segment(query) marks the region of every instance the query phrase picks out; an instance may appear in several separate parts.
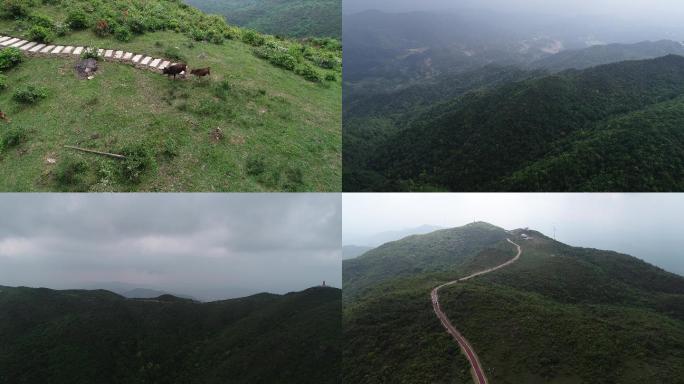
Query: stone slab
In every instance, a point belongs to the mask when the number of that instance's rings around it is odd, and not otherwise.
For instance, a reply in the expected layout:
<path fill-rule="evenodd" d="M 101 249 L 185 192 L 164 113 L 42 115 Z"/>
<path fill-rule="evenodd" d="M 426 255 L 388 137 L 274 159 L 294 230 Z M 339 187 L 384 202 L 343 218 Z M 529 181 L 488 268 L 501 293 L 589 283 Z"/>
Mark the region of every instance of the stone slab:
<path fill-rule="evenodd" d="M 123 57 L 124 60 L 131 60 L 132 56 L 133 58 L 133 53 L 127 52 L 126 52 Z"/>
<path fill-rule="evenodd" d="M 84 51 L 84 47 L 76 47 L 73 52 L 74 55 L 79 55 Z"/>
<path fill-rule="evenodd" d="M 47 46 L 44 44 L 40 44 L 30 49 L 29 52 L 37 52 L 41 50 Z"/>
<path fill-rule="evenodd" d="M 104 56 L 106 58 L 111 58 L 113 54 L 113 50 L 106 50 Z"/>
<path fill-rule="evenodd" d="M 116 51 L 114 55 L 114 58 L 117 59 L 121 59 L 123 56 L 124 52 L 122 51 Z"/>
<path fill-rule="evenodd" d="M 62 52 L 65 47 L 63 46 L 58 46 L 50 53 L 54 54 L 58 54 Z"/>
<path fill-rule="evenodd" d="M 4 37 L 0 37 L 0 42 L 1 42 L 11 39 L 11 37 L 3 36 Z"/>
<path fill-rule="evenodd" d="M 142 58 L 142 55 L 135 55 L 132 60 L 134 63 L 138 63 Z"/>
<path fill-rule="evenodd" d="M 161 70 L 165 69 L 166 68 L 170 65 L 170 62 L 168 61 L 163 61 L 159 66 L 158 68 Z"/>
<path fill-rule="evenodd" d="M 62 53 L 67 54 L 73 53 L 72 52 L 74 48 L 73 46 L 68 46 L 66 47 L 65 47 L 63 51 L 62 52 Z"/>
<path fill-rule="evenodd" d="M 144 58 L 140 63 L 140 64 L 144 65 L 148 65 L 148 64 L 152 59 L 153 58 L 148 56 Z"/>
<path fill-rule="evenodd" d="M 18 48 L 27 43 L 29 42 L 26 40 L 21 40 L 11 45 L 11 47 Z"/>
<path fill-rule="evenodd" d="M 56 47 L 54 45 L 50 45 L 44 48 L 44 49 L 39 52 L 43 53 L 48 53 Z"/>
<path fill-rule="evenodd" d="M 25 51 L 28 50 L 38 44 L 35 42 L 29 42 L 29 43 L 24 45 L 20 47 L 20 49 Z"/>
<path fill-rule="evenodd" d="M 8 46 L 17 42 L 20 40 L 16 38 L 12 38 L 12 39 L 4 41 L 1 43 L 0 44 L 4 46 Z"/>
<path fill-rule="evenodd" d="M 162 60 L 160 59 L 154 59 L 149 65 L 150 67 L 157 68 L 159 64 L 160 64 Z"/>

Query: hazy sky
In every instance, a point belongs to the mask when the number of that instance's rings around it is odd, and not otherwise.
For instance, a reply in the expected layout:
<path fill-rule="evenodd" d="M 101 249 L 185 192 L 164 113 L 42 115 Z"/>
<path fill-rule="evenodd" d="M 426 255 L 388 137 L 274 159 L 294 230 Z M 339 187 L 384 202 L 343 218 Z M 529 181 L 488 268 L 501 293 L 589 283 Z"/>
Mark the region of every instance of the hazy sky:
<path fill-rule="evenodd" d="M 267 291 L 277 293 L 300 290 L 319 284 L 324 280 L 338 288 L 341 284 L 340 248 L 341 211 L 339 194 L 136 194 L 114 195 L 15 194 L 0 196 L 0 285 L 46 286 L 52 288 L 78 288 L 104 282 L 119 282 L 151 287 L 202 298 L 208 295 L 236 296 Z"/>
<path fill-rule="evenodd" d="M 570 16 L 582 15 L 605 16 L 635 19 L 651 22 L 656 24 L 666 20 L 684 20 L 684 2 L 680 0 L 542 0 L 424 0 L 420 1 L 412 0 L 343 0 L 344 13 L 352 13 L 370 9 L 375 9 L 394 12 L 417 11 L 429 11 L 466 8 L 488 9 L 505 12 L 537 13 Z"/>
<path fill-rule="evenodd" d="M 530 227 L 552 237 L 555 226 L 557 239 L 570 245 L 612 250 L 633 255 L 672 272 L 684 275 L 684 194 L 344 194 L 343 199 L 343 244 L 356 244 L 369 234 L 415 227 L 425 224 L 447 227 L 456 227 L 475 221 L 484 221 L 508 229 Z"/>

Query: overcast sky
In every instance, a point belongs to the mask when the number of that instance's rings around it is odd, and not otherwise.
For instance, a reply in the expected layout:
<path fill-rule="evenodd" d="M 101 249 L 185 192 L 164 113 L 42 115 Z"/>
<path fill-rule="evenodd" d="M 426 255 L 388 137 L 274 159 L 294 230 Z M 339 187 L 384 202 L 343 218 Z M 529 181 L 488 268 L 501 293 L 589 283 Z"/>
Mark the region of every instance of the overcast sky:
<path fill-rule="evenodd" d="M 539 0 L 424 0 L 420 1 L 412 0 L 343 0 L 343 8 L 345 13 L 355 13 L 363 10 L 374 9 L 392 12 L 445 10 L 462 8 L 495 10 L 505 12 L 510 12 L 551 14 L 567 16 L 587 15 L 617 17 L 646 21 L 656 24 L 666 20 L 671 21 L 684 19 L 684 1 L 678 0 Z"/>
<path fill-rule="evenodd" d="M 0 202 L 0 285 L 60 288 L 78 288 L 97 283 L 116 282 L 161 289 L 202 299 L 219 295 L 225 298 L 267 291 L 277 293 L 301 290 L 319 284 L 324 280 L 335 286 L 341 286 L 341 253 L 340 249 L 341 211 L 339 194 L 188 194 L 178 195 L 156 194 L 94 195 L 34 194 L 1 195 Z"/>
<path fill-rule="evenodd" d="M 344 194 L 343 199 L 343 243 L 349 245 L 358 244 L 370 234 L 416 227 L 425 224 L 446 227 L 461 226 L 474 221 L 484 221 L 508 229 L 529 227 L 552 237 L 554 226 L 558 240 L 570 245 L 612 250 L 633 255 L 672 272 L 684 275 L 684 194 Z"/>

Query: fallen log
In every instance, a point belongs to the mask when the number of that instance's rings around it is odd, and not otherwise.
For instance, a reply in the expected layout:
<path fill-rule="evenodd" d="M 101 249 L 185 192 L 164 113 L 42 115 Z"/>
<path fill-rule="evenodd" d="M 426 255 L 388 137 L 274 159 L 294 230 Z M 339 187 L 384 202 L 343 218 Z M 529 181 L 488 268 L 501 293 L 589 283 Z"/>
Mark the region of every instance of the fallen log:
<path fill-rule="evenodd" d="M 115 158 L 120 159 L 126 159 L 126 157 L 122 155 L 104 152 L 77 147 L 73 146 L 66 145 L 63 147 L 70 149 L 72 149 L 84 152 L 96 154 Z"/>

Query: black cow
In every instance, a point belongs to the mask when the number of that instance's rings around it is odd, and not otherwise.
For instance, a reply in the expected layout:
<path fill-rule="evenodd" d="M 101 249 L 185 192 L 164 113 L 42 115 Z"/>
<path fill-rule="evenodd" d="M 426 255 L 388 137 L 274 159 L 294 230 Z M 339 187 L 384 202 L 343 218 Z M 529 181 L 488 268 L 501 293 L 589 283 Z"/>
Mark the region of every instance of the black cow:
<path fill-rule="evenodd" d="M 173 75 L 173 76 L 175 80 L 176 76 L 187 70 L 187 65 L 185 64 L 174 64 L 163 69 L 163 74 L 170 76 Z"/>

